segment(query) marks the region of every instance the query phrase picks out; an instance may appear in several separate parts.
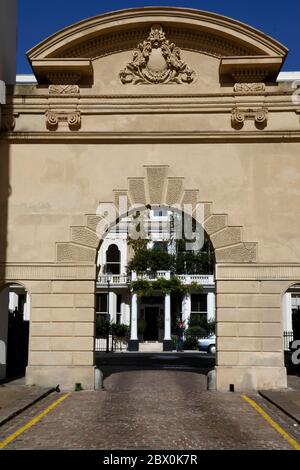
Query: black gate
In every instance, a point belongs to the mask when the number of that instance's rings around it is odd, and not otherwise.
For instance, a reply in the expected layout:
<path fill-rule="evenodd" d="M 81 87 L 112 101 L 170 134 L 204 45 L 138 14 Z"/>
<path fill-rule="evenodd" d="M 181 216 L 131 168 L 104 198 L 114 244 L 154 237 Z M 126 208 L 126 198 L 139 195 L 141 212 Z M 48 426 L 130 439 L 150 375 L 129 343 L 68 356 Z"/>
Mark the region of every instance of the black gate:
<path fill-rule="evenodd" d="M 8 326 L 7 349 L 7 361 L 6 376 L 9 378 L 21 376 L 25 374 L 25 370 L 28 362 L 29 331 L 29 321 L 24 321 L 23 316 L 19 311 L 15 310 L 14 312 L 9 311 Z"/>

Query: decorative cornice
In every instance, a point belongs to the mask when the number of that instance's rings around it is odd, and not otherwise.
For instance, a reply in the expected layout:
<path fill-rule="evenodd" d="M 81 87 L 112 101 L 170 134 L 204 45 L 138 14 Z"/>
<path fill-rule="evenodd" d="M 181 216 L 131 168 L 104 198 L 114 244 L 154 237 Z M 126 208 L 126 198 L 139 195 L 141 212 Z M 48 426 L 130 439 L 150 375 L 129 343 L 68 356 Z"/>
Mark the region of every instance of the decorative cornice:
<path fill-rule="evenodd" d="M 32 65 L 39 84 L 48 84 L 63 85 L 76 84 L 80 82 L 90 83 L 93 76 L 93 68 L 90 60 L 83 58 L 64 59 L 56 58 L 49 58 L 45 59 L 32 60 Z"/>
<path fill-rule="evenodd" d="M 265 92 L 266 90 L 266 85 L 263 83 L 236 83 L 234 86 L 234 92 L 237 93 L 244 94 L 261 92 Z"/>
<path fill-rule="evenodd" d="M 164 31 L 169 40 L 177 43 L 179 47 L 185 50 L 195 51 L 219 58 L 223 56 L 245 56 L 252 55 L 254 51 L 249 48 L 238 46 L 231 41 L 224 38 L 215 36 L 208 33 L 199 32 L 189 29 L 180 29 L 164 25 Z M 135 47 L 137 43 L 143 41 L 148 33 L 148 29 L 143 28 L 126 31 L 120 31 L 102 35 L 98 37 L 88 40 L 67 50 L 56 57 L 75 58 L 83 57 L 90 58 L 96 58 L 105 56 L 110 54 L 129 50 Z"/>
<path fill-rule="evenodd" d="M 283 63 L 283 59 L 279 57 L 265 56 L 256 56 L 250 57 L 222 57 L 220 65 L 220 78 L 221 82 L 226 83 L 238 82 L 241 83 L 256 83 L 264 81 L 266 79 L 271 82 L 276 82 L 277 77 Z"/>
<path fill-rule="evenodd" d="M 180 50 L 174 43 L 170 43 L 166 38 L 165 34 L 161 25 L 155 24 L 151 28 L 148 38 L 142 42 L 138 44 L 137 48 L 133 50 L 133 58 L 119 74 L 121 82 L 124 84 L 132 83 L 133 84 L 178 84 L 184 83 L 189 84 L 195 80 L 195 72 L 189 68 L 187 64 L 182 59 Z"/>
<path fill-rule="evenodd" d="M 74 94 L 78 94 L 80 93 L 80 89 L 78 85 L 74 84 L 59 84 L 57 85 L 50 85 L 49 88 L 49 94 L 51 95 L 55 94 L 57 95 Z"/>
<path fill-rule="evenodd" d="M 236 70 L 231 73 L 232 78 L 236 81 L 238 82 L 245 83 L 253 81 L 260 82 L 261 82 L 266 79 L 269 73 L 268 70 L 260 69 L 244 69 L 240 70 Z"/>
<path fill-rule="evenodd" d="M 297 282 L 300 281 L 300 264 L 291 264 L 287 263 L 277 264 L 249 264 L 251 265 L 243 264 L 230 264 L 217 264 L 216 267 L 216 275 L 215 273 L 216 280 L 259 280 L 257 281 L 267 280 L 271 281 L 276 280 L 280 281 L 285 280 L 293 282 L 293 281 Z"/>
<path fill-rule="evenodd" d="M 122 132 L 82 132 L 74 133 L 62 131 L 56 132 L 38 132 L 32 133 L 16 132 L 3 134 L 2 138 L 15 142 L 36 142 L 53 143 L 66 141 L 70 142 L 72 141 L 76 142 L 80 141 L 93 143 L 97 142 L 108 143 L 131 143 L 140 142 L 147 143 L 151 142 L 174 143 L 179 143 L 213 142 L 214 144 L 223 143 L 246 142 L 300 142 L 300 131 L 268 131 L 260 130 L 260 132 L 246 130 L 244 131 L 236 130 L 226 132 L 222 131 L 186 132 Z"/>
<path fill-rule="evenodd" d="M 40 280 L 53 280 L 57 279 L 60 280 L 64 279 L 89 280 L 95 280 L 96 270 L 95 264 L 89 263 L 78 264 L 74 263 L 73 265 L 68 264 L 44 263 L 40 263 L 36 264 L 32 263 L 11 263 L 3 264 L 0 264 L 0 271 L 5 277 L 1 280 L 5 281 Z"/>
<path fill-rule="evenodd" d="M 185 31 L 191 38 L 189 43 L 198 45 L 200 41 L 194 34 L 199 34 L 212 39 L 212 43 L 228 43 L 232 46 L 226 55 L 223 50 L 219 55 L 237 56 L 258 55 L 284 57 L 288 50 L 278 42 L 259 31 L 236 20 L 219 15 L 194 9 L 167 7 L 144 7 L 142 8 L 130 9 L 109 13 L 85 20 L 64 29 L 44 41 L 29 51 L 28 56 L 31 61 L 38 58 L 61 57 L 66 53 L 71 58 L 77 52 L 81 58 L 86 51 L 86 56 L 91 57 L 91 51 L 88 46 L 92 45 L 97 49 L 98 45 L 94 41 L 102 40 L 106 42 L 104 49 L 109 48 L 112 42 L 112 35 L 120 44 L 125 43 L 129 50 L 144 37 L 143 33 L 140 38 L 136 36 L 140 31 L 149 28 L 150 24 L 157 23 L 162 24 L 170 40 L 176 42 L 170 33 L 172 28 L 178 31 Z M 134 35 L 133 44 L 128 46 L 129 39 L 124 34 Z M 184 46 L 175 39 L 179 46 Z"/>
<path fill-rule="evenodd" d="M 247 108 L 243 108 L 235 107 L 232 111 L 231 117 L 232 125 L 235 128 L 241 129 L 243 127 L 245 120 L 254 120 L 257 127 L 264 127 L 267 125 L 268 115 L 268 109 L 263 107 L 254 109 Z"/>
<path fill-rule="evenodd" d="M 50 110 L 45 112 L 46 120 L 46 126 L 48 130 L 53 131 L 57 130 L 60 122 L 66 122 L 71 130 L 75 131 L 80 129 L 81 125 L 81 115 L 80 111 L 66 112 L 58 112 Z"/>

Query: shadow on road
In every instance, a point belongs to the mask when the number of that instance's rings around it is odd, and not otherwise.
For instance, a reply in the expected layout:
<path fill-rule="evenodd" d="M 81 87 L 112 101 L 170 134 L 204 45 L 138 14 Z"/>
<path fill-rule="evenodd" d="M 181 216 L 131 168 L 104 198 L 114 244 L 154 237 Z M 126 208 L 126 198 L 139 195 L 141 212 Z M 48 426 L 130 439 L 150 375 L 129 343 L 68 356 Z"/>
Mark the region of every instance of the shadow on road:
<path fill-rule="evenodd" d="M 209 371 L 213 369 L 215 365 L 215 356 L 210 354 L 202 354 L 197 352 L 195 353 L 96 353 L 96 364 L 102 371 L 105 379 L 115 373 L 127 371 L 142 370 L 162 370 L 185 371 L 193 372 L 199 374 L 207 375 Z"/>

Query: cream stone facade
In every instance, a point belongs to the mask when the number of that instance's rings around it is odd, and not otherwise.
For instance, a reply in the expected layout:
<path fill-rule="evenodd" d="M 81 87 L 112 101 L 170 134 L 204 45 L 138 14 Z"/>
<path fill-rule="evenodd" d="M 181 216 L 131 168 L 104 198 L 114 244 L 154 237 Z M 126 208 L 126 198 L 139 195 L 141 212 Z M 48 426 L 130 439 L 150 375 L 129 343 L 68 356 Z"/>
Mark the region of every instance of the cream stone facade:
<path fill-rule="evenodd" d="M 59 32 L 33 48 L 28 53 L 38 84 L 17 85 L 4 106 L 0 146 L 2 166 L 9 176 L 7 191 L 1 192 L 3 200 L 7 194 L 7 233 L 3 234 L 0 275 L 0 284 L 17 283 L 24 285 L 31 298 L 29 362 L 26 375 L 28 384 L 57 385 L 70 389 L 79 381 L 86 390 L 94 387 L 94 363 L 95 297 L 98 251 L 101 245 L 97 235 L 97 227 L 102 217 L 96 213 L 99 202 L 118 202 L 120 195 L 127 195 L 131 203 L 159 205 L 204 203 L 205 209 L 204 227 L 215 249 L 216 259 L 215 271 L 217 335 L 216 380 L 218 390 L 228 390 L 231 383 L 238 390 L 287 387 L 283 352 L 282 297 L 291 286 L 300 282 L 300 235 L 298 215 L 300 200 L 300 103 L 293 99 L 295 90 L 290 82 L 275 82 L 288 50 L 281 44 L 251 27 L 221 16 L 195 10 L 171 8 L 143 8 L 120 11 L 85 20 Z"/>

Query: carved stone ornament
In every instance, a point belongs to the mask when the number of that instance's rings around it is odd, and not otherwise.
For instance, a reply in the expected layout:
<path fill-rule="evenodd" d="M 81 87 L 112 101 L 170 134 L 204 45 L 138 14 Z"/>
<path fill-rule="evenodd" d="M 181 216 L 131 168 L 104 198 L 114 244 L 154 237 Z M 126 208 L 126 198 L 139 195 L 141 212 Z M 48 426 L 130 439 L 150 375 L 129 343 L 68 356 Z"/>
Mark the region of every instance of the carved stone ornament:
<path fill-rule="evenodd" d="M 64 71 L 50 71 L 46 73 L 47 80 L 48 79 L 52 84 L 63 85 L 68 85 L 71 83 L 76 84 L 81 78 L 81 74 L 76 72 Z"/>
<path fill-rule="evenodd" d="M 65 84 L 62 84 L 58 85 L 50 85 L 49 88 L 49 94 L 79 94 L 80 90 L 78 85 Z"/>
<path fill-rule="evenodd" d="M 264 127 L 267 125 L 268 115 L 268 109 L 266 108 L 248 109 L 244 109 L 236 107 L 232 111 L 231 119 L 233 127 L 238 128 L 243 127 L 245 120 L 254 120 L 257 127 Z"/>
<path fill-rule="evenodd" d="M 161 25 L 156 24 L 151 27 L 150 34 L 146 40 L 139 44 L 133 52 L 133 58 L 119 74 L 120 79 L 123 84 L 186 84 L 194 83 L 195 77 L 195 72 L 189 68 L 187 64 L 181 59 L 181 51 L 174 43 L 170 43 L 166 38 Z"/>
<path fill-rule="evenodd" d="M 266 89 L 266 87 L 264 83 L 236 83 L 234 86 L 234 92 L 239 93 L 243 93 L 248 94 L 246 93 L 264 92 Z"/>
<path fill-rule="evenodd" d="M 60 122 L 66 122 L 68 125 L 70 130 L 78 130 L 81 126 L 81 116 L 80 111 L 76 111 L 68 113 L 59 112 L 51 111 L 47 111 L 46 114 L 46 126 L 48 130 L 53 131 L 57 130 L 58 126 Z"/>

